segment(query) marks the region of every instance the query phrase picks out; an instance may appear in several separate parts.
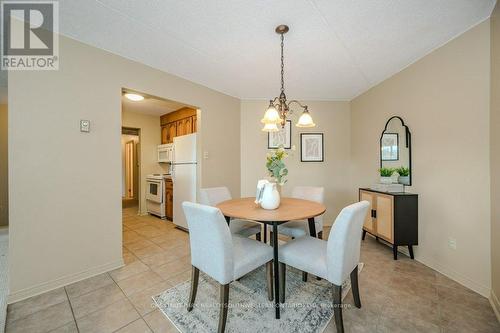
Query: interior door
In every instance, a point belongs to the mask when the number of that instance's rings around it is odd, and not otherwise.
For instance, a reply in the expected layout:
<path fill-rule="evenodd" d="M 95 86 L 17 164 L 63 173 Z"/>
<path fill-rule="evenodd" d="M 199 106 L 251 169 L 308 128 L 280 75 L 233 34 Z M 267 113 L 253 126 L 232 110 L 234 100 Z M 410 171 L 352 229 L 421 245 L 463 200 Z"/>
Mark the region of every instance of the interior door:
<path fill-rule="evenodd" d="M 126 191 L 125 196 L 127 198 L 134 198 L 134 141 L 128 141 L 125 145 L 125 187 Z"/>
<path fill-rule="evenodd" d="M 360 200 L 363 201 L 368 201 L 370 204 L 369 210 L 367 216 L 365 217 L 365 221 L 363 226 L 365 230 L 370 231 L 368 232 L 375 233 L 375 231 L 376 233 L 374 220 L 371 213 L 372 210 L 375 209 L 374 206 L 373 195 L 369 193 L 365 192 L 362 191 L 360 195 Z"/>
<path fill-rule="evenodd" d="M 392 243 L 393 241 L 393 197 L 381 194 L 376 194 L 376 209 L 377 231 L 377 235 L 382 238 Z"/>

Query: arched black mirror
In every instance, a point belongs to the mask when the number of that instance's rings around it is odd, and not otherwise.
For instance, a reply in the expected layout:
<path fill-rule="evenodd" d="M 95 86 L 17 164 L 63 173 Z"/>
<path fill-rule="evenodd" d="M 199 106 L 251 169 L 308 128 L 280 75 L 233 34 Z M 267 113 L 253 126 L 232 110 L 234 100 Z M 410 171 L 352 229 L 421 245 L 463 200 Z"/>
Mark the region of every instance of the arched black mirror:
<path fill-rule="evenodd" d="M 409 128 L 405 124 L 402 118 L 398 116 L 392 116 L 386 123 L 380 138 L 380 168 L 391 169 L 398 173 L 398 182 L 404 185 L 410 186 L 412 182 L 411 151 L 411 134 Z"/>

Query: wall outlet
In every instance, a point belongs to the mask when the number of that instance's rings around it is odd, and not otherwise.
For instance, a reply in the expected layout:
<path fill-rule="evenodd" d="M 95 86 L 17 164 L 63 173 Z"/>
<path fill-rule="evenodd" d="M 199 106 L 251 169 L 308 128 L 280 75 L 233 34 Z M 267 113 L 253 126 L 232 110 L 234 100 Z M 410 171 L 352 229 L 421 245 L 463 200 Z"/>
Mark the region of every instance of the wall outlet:
<path fill-rule="evenodd" d="M 456 250 L 457 246 L 457 242 L 455 238 L 451 237 L 450 237 L 448 241 L 448 245 L 450 249 Z"/>
<path fill-rule="evenodd" d="M 209 155 L 208 151 L 204 151 L 203 153 L 203 157 L 204 159 L 208 159 Z"/>

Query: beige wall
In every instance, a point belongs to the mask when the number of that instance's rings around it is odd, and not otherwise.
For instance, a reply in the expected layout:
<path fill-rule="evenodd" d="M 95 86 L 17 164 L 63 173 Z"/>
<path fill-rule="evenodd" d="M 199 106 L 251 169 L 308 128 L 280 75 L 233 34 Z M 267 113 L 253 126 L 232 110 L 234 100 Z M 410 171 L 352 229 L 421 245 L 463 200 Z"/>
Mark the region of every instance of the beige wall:
<path fill-rule="evenodd" d="M 140 187 L 139 192 L 140 214 L 147 214 L 145 194 L 146 182 L 145 178 L 148 174 L 159 173 L 164 173 L 168 171 L 166 167 L 157 162 L 157 147 L 161 142 L 161 132 L 160 117 L 128 111 L 125 108 L 122 113 L 122 124 L 124 127 L 139 128 L 140 132 Z"/>
<path fill-rule="evenodd" d="M 449 276 L 481 294 L 488 296 L 491 284 L 490 259 L 490 200 L 489 177 L 489 37 L 489 21 L 485 21 L 352 101 L 352 185 L 351 197 L 355 198 L 357 187 L 369 185 L 376 180 L 379 160 L 379 136 L 387 119 L 393 115 L 399 115 L 405 120 L 412 133 L 413 186 L 407 190 L 419 194 L 419 246 L 415 247 L 416 259 Z M 449 236 L 456 239 L 457 249 L 453 250 L 448 245 Z"/>
<path fill-rule="evenodd" d="M 497 315 L 500 321 L 500 223 L 500 175 L 498 171 L 500 170 L 500 71 L 500 3 L 497 3 L 491 18 L 491 97 L 490 136 L 491 143 L 490 150 L 491 166 L 490 164 L 491 180 L 491 253 L 492 277 L 492 295 L 491 299 L 497 310 Z"/>
<path fill-rule="evenodd" d="M 120 146 L 121 124 L 121 89 L 124 87 L 199 107 L 202 111 L 200 142 L 203 150 L 208 152 L 209 158 L 201 161 L 202 185 L 211 186 L 224 183 L 235 193 L 240 192 L 240 105 L 237 99 L 135 62 L 60 36 L 60 69 L 56 71 L 18 71 L 9 73 L 9 182 L 16 185 L 9 188 L 10 202 L 10 248 L 9 252 L 10 288 L 10 302 L 37 294 L 122 265 L 121 246 L 121 157 Z M 79 133 L 79 119 L 91 119 L 91 133 Z"/>
<path fill-rule="evenodd" d="M 302 185 L 325 186 L 325 199 L 327 210 L 324 222 L 330 225 L 342 207 L 349 203 L 352 199 L 349 195 L 351 191 L 349 180 L 350 154 L 350 111 L 349 102 L 336 102 L 304 101 L 308 106 L 314 121 L 318 125 L 314 128 L 302 129 L 295 127 L 297 116 L 293 117 L 292 126 L 292 145 L 296 145 L 296 151 L 292 152 L 285 162 L 289 170 L 288 181 L 282 190 L 285 195 L 289 194 L 294 185 Z M 255 196 L 257 180 L 267 176 L 265 165 L 267 149 L 267 133 L 261 131 L 262 125 L 260 121 L 268 105 L 268 101 L 241 101 L 241 196 Z M 300 162 L 300 132 L 324 132 L 325 162 Z"/>
<path fill-rule="evenodd" d="M 8 109 L 6 104 L 0 104 L 0 226 L 8 225 L 8 157 L 8 113 Z"/>

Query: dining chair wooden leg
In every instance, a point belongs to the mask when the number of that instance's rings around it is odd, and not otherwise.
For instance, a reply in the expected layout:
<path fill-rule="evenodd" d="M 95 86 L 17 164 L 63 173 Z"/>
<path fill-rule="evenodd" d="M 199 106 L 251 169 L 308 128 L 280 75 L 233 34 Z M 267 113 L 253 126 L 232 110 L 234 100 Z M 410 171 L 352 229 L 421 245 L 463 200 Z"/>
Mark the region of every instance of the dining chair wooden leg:
<path fill-rule="evenodd" d="M 352 272 L 350 274 L 352 290 L 355 305 L 357 308 L 361 308 L 361 304 L 359 292 L 358 277 L 358 266 L 356 266 Z"/>
<path fill-rule="evenodd" d="M 270 231 L 269 236 L 270 246 L 273 246 L 273 233 L 274 232 Z"/>
<path fill-rule="evenodd" d="M 199 269 L 194 266 L 192 266 L 191 281 L 191 286 L 189 299 L 187 311 L 192 311 L 193 307 L 196 297 L 199 279 Z"/>
<path fill-rule="evenodd" d="M 280 303 L 284 303 L 285 302 L 285 298 L 286 280 L 286 264 L 280 262 L 279 264 L 280 284 Z"/>
<path fill-rule="evenodd" d="M 337 333 L 344 333 L 344 330 L 342 314 L 342 288 L 341 286 L 333 285 L 333 298 L 334 314 Z"/>
<path fill-rule="evenodd" d="M 303 282 L 307 282 L 308 277 L 308 273 L 306 272 L 302 272 L 302 280 Z"/>
<path fill-rule="evenodd" d="M 266 275 L 267 285 L 268 299 L 269 301 L 273 301 L 274 297 L 273 296 L 273 261 L 269 261 L 266 265 Z"/>
<path fill-rule="evenodd" d="M 267 243 L 267 224 L 264 223 L 263 226 L 263 231 L 264 237 L 263 235 L 264 243 L 268 244 Z"/>
<path fill-rule="evenodd" d="M 220 311 L 218 329 L 218 333 L 222 333 L 226 330 L 225 329 L 227 318 L 228 307 L 229 291 L 229 284 L 222 285 L 221 283 L 220 288 Z"/>
<path fill-rule="evenodd" d="M 260 232 L 256 234 L 256 239 L 257 241 L 261 241 L 261 233 Z"/>

